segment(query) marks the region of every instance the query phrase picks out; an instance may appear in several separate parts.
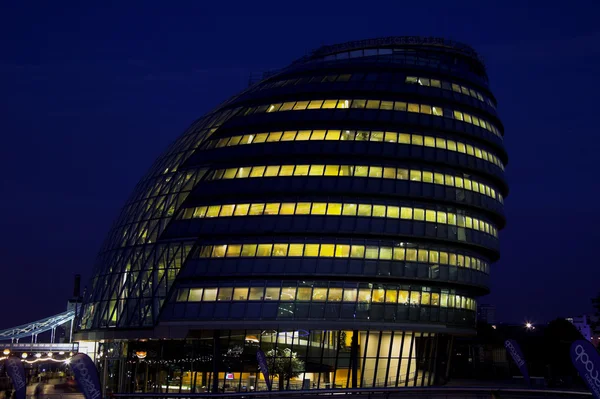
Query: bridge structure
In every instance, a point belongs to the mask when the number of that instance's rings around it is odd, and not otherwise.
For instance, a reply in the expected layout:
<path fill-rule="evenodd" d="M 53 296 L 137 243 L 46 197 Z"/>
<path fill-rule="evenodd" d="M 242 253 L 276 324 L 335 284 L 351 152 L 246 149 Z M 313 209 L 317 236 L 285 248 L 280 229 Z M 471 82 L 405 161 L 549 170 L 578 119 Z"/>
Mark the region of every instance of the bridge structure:
<path fill-rule="evenodd" d="M 9 328 L 0 331 L 0 350 L 3 350 L 5 355 L 11 352 L 72 352 L 76 353 L 78 350 L 78 344 L 72 342 L 73 327 L 73 323 L 76 313 L 76 309 L 69 309 L 67 311 L 32 322 Z M 69 335 L 67 343 L 56 342 L 58 339 L 56 331 L 59 326 L 65 325 L 69 323 Z M 50 331 L 50 342 L 38 342 L 39 335 Z"/>

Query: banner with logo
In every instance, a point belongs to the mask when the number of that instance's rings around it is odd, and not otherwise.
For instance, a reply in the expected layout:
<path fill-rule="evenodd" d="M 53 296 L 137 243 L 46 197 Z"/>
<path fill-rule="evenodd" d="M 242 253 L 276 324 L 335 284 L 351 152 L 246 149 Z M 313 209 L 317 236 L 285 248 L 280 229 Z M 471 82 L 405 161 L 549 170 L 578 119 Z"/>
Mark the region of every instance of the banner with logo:
<path fill-rule="evenodd" d="M 85 399 L 102 399 L 101 389 L 98 372 L 94 363 L 88 355 L 80 353 L 72 357 L 70 362 L 70 366 L 80 389 L 83 392 Z"/>
<path fill-rule="evenodd" d="M 580 375 L 587 384 L 595 399 L 600 399 L 600 356 L 594 346 L 589 342 L 585 340 L 577 340 L 571 345 L 570 352 L 572 362 Z"/>
<path fill-rule="evenodd" d="M 515 363 L 518 367 L 525 380 L 526 384 L 530 385 L 530 380 L 525 359 L 520 347 L 516 341 L 511 339 L 505 340 L 505 347 L 507 351 L 511 356 Z"/>
<path fill-rule="evenodd" d="M 10 357 L 5 360 L 5 370 L 8 375 L 12 381 L 15 391 L 15 399 L 26 399 L 26 379 L 25 374 L 24 367 L 20 359 L 14 357 Z"/>
<path fill-rule="evenodd" d="M 273 390 L 272 389 L 271 382 L 269 378 L 268 368 L 267 363 L 266 356 L 262 350 L 258 349 L 256 356 L 260 371 L 261 371 L 266 382 L 269 391 Z"/>

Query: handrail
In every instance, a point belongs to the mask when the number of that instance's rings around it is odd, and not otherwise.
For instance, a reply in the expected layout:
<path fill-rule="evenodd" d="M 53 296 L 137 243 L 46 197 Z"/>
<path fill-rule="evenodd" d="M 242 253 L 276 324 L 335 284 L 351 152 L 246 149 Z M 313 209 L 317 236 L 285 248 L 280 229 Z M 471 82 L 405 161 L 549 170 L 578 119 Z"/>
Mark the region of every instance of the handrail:
<path fill-rule="evenodd" d="M 70 310 L 51 316 L 32 322 L 2 330 L 0 330 L 0 341 L 4 340 L 21 338 L 48 331 L 56 327 L 74 319 L 76 311 Z"/>
<path fill-rule="evenodd" d="M 435 395 L 448 395 L 461 393 L 480 394 L 504 394 L 555 396 L 591 397 L 592 393 L 581 391 L 554 390 L 513 388 L 473 387 L 406 387 L 404 388 L 365 388 L 343 389 L 309 390 L 263 391 L 256 392 L 232 393 L 120 393 L 112 394 L 111 397 L 118 398 L 227 398 L 243 397 L 247 398 L 270 397 L 312 396 L 333 395 L 381 395 L 388 397 L 393 394 L 410 395 L 422 394 Z"/>

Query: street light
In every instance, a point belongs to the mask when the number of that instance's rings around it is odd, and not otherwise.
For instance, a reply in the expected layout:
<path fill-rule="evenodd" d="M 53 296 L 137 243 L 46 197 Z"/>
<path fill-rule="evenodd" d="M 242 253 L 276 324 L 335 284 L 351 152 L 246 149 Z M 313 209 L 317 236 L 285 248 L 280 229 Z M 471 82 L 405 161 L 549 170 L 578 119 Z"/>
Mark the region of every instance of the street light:
<path fill-rule="evenodd" d="M 526 322 L 525 327 L 526 329 L 530 330 L 534 330 L 535 328 L 531 322 Z"/>
<path fill-rule="evenodd" d="M 40 353 L 36 353 L 35 356 L 37 358 L 41 358 L 42 354 Z"/>
<path fill-rule="evenodd" d="M 3 352 L 4 355 L 8 355 L 10 354 L 10 350 L 7 348 L 8 349 L 4 349 Z"/>
<path fill-rule="evenodd" d="M 25 352 L 20 356 L 24 359 L 26 359 L 28 356 L 29 355 Z"/>

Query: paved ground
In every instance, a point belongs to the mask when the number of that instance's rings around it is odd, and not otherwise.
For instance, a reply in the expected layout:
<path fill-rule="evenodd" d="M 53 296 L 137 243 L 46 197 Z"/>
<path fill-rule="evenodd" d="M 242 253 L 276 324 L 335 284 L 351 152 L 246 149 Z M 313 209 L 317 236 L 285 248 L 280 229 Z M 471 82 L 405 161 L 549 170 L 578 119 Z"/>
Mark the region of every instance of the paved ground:
<path fill-rule="evenodd" d="M 42 384 L 42 392 L 38 399 L 82 399 L 83 395 L 77 390 L 58 388 L 55 387 L 55 385 L 60 384 L 64 384 L 66 380 L 52 379 L 48 383 Z M 32 384 L 27 386 L 27 398 L 35 398 L 35 390 L 38 384 Z"/>

